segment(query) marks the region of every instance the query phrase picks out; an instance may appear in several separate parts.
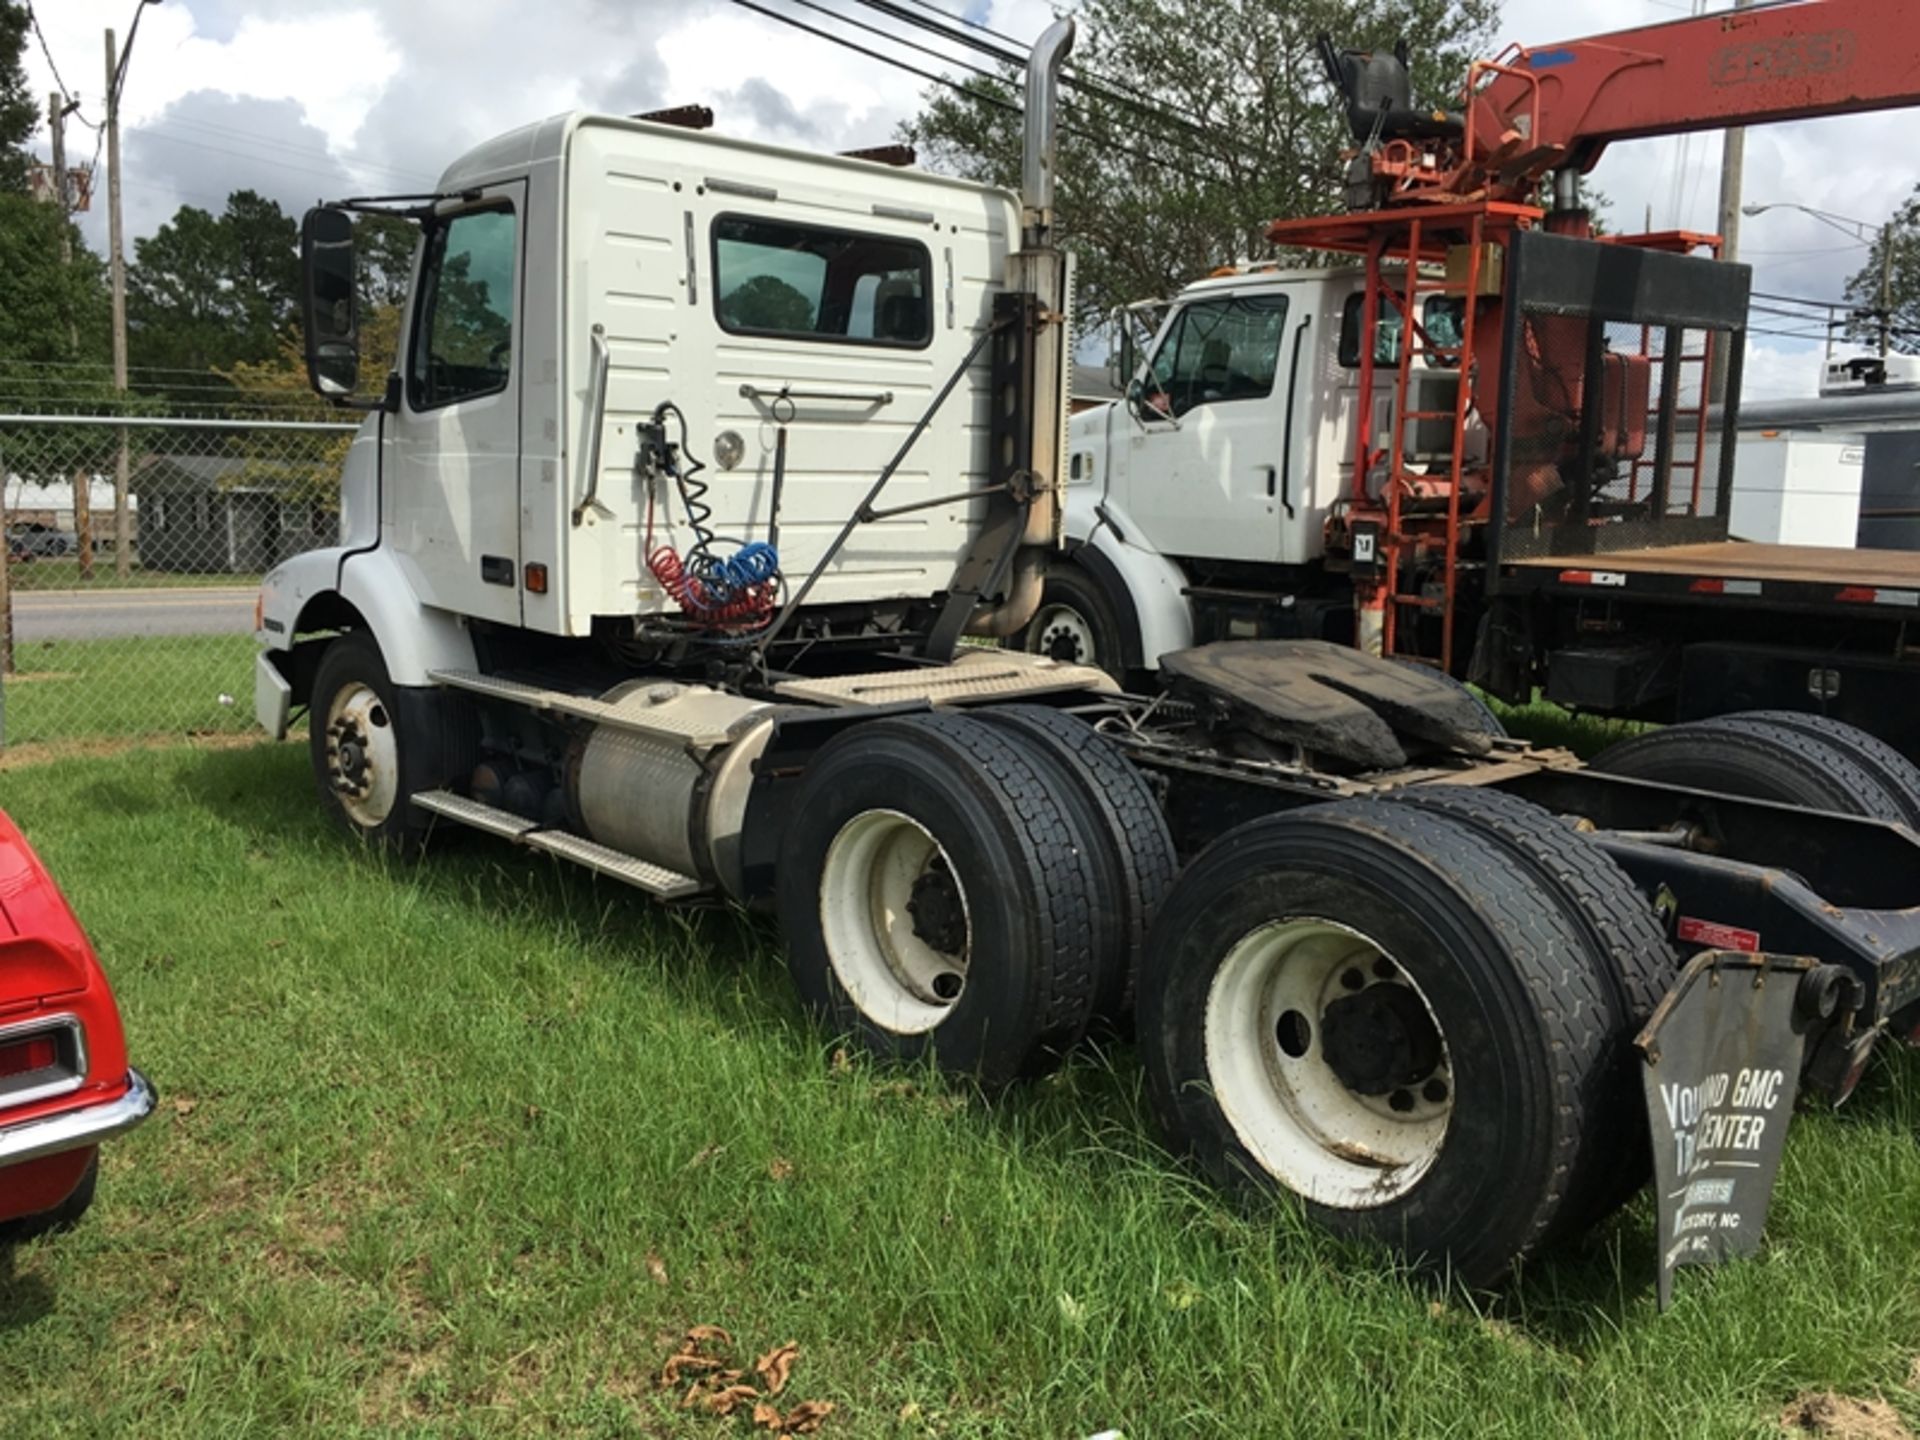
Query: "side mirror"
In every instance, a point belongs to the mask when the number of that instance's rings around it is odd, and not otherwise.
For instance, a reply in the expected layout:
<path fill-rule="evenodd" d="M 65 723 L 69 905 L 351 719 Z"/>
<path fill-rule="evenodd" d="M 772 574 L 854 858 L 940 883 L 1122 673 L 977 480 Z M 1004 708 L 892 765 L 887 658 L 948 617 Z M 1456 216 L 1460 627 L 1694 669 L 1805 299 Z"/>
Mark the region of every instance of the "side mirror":
<path fill-rule="evenodd" d="M 310 209 L 304 218 L 301 236 L 305 349 L 310 385 L 322 396 L 339 399 L 351 396 L 357 385 L 359 364 L 356 269 L 352 218 L 347 212 L 324 206 Z"/>

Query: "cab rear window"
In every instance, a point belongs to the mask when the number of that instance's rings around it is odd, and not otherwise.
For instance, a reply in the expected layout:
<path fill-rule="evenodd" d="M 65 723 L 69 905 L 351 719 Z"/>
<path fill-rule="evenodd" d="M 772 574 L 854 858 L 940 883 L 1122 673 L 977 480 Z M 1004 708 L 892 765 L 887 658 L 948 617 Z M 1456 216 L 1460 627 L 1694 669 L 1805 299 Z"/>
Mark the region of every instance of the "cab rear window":
<path fill-rule="evenodd" d="M 931 260 L 924 245 L 903 239 L 753 217 L 723 216 L 715 220 L 712 231 L 715 308 L 720 325 L 729 333 L 908 348 L 925 347 L 932 335 Z"/>

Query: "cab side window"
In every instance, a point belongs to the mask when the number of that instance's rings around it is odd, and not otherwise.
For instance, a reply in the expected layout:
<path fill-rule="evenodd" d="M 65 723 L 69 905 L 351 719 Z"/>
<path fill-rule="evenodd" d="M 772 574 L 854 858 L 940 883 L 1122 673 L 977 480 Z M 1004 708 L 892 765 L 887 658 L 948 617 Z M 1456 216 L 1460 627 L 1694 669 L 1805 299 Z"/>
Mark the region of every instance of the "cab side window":
<path fill-rule="evenodd" d="M 1266 398 L 1272 393 L 1288 306 L 1286 296 L 1230 296 L 1198 301 L 1183 307 L 1168 330 L 1140 386 L 1143 413 L 1157 412 L 1176 418 L 1205 405 Z"/>
<path fill-rule="evenodd" d="M 516 217 L 510 209 L 465 212 L 438 225 L 429 233 L 407 371 L 408 396 L 414 410 L 428 410 L 505 390 L 509 378 L 513 346 L 513 311 L 516 258 Z"/>
<path fill-rule="evenodd" d="M 1427 333 L 1426 343 L 1435 349 L 1424 361 L 1429 368 L 1456 368 L 1458 355 L 1448 355 L 1447 347 L 1459 347 L 1464 332 L 1465 298 L 1451 295 L 1428 296 L 1422 308 L 1422 325 Z M 1399 367 L 1403 325 L 1397 308 L 1383 299 L 1376 327 L 1375 366 Z M 1359 369 L 1364 294 L 1356 291 L 1345 300 L 1339 344 L 1339 363 L 1346 369 Z"/>

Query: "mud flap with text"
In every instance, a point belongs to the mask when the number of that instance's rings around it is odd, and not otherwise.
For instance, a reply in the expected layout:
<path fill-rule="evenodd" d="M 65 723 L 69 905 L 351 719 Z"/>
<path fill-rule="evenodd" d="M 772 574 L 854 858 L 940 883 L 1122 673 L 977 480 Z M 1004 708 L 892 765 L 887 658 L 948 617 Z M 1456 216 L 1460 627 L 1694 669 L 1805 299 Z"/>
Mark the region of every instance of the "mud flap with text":
<path fill-rule="evenodd" d="M 1711 1265 L 1751 1253 L 1759 1247 L 1797 1093 L 1808 1032 L 1820 1023 L 1802 988 L 1821 968 L 1810 958 L 1709 951 L 1691 961 L 1635 1042 L 1643 1058 L 1642 1076 L 1652 1135 L 1660 1252 L 1658 1294 L 1662 1311 L 1671 1303 L 1674 1273 L 1682 1265 Z"/>

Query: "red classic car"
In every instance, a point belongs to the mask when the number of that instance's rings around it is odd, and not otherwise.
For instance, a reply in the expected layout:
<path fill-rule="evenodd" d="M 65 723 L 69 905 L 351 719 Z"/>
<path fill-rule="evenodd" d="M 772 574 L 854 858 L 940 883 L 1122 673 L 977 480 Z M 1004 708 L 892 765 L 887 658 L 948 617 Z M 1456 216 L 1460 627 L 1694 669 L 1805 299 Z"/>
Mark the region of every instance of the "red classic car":
<path fill-rule="evenodd" d="M 37 856 L 5 813 L 0 811 L 0 1244 L 76 1221 L 92 1203 L 99 1143 L 138 1125 L 155 1107 L 155 1092 L 143 1076 L 128 1066 L 123 1031 L 113 995 L 86 935 Z"/>

